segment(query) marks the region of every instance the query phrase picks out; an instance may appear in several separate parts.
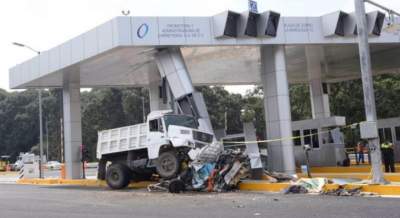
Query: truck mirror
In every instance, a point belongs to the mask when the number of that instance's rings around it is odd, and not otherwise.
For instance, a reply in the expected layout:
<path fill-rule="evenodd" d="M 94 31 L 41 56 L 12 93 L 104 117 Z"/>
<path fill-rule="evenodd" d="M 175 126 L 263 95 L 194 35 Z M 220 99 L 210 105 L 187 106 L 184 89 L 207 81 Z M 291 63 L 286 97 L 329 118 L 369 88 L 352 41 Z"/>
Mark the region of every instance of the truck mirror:
<path fill-rule="evenodd" d="M 162 120 L 160 119 L 157 120 L 158 124 L 158 131 L 160 132 L 164 132 L 163 123 L 162 125 Z"/>

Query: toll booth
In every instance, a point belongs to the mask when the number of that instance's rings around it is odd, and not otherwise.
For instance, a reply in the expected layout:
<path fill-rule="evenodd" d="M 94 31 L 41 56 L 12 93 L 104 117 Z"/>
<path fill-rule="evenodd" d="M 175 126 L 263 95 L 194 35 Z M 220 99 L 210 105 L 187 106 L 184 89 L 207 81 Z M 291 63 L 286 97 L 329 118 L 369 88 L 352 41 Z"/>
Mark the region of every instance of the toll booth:
<path fill-rule="evenodd" d="M 306 163 L 304 145 L 310 145 L 311 149 L 309 152 L 309 156 L 310 166 L 335 166 L 339 163 L 340 165 L 346 157 L 345 150 L 344 139 L 342 133 L 339 128 L 345 126 L 345 117 L 335 116 L 324 118 L 296 121 L 292 122 L 293 138 L 294 149 L 296 166 L 304 165 Z"/>
<path fill-rule="evenodd" d="M 381 143 L 387 140 L 388 141 L 392 142 L 394 145 L 395 160 L 396 162 L 400 162 L 400 117 L 398 117 L 394 118 L 382 119 L 378 120 L 378 132 L 380 140 Z"/>

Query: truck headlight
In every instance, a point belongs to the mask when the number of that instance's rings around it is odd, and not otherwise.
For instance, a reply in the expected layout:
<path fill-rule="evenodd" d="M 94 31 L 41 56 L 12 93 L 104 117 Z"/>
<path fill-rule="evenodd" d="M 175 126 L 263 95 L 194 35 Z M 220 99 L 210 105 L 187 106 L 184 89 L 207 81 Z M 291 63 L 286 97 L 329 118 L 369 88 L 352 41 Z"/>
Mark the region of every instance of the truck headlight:
<path fill-rule="evenodd" d="M 189 135 L 190 134 L 190 130 L 188 130 L 182 129 L 181 131 L 180 129 L 180 134 Z"/>
<path fill-rule="evenodd" d="M 195 146 L 195 144 L 193 142 L 189 141 L 188 142 L 188 146 L 194 148 Z"/>

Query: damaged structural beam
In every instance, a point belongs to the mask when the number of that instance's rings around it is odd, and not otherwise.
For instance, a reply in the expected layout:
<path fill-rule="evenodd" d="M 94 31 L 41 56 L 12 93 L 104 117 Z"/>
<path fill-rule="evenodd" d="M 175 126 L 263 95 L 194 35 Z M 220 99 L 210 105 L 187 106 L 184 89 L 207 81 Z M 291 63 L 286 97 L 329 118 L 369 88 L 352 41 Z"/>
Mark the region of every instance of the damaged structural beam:
<path fill-rule="evenodd" d="M 178 112 L 184 114 L 190 115 L 196 118 L 199 123 L 199 129 L 213 134 L 213 131 L 209 117 L 203 97 L 201 93 L 196 91 L 194 87 L 182 55 L 179 47 L 174 48 L 168 48 L 162 49 L 154 55 L 162 79 L 166 79 L 167 82 L 173 96 L 174 101 L 178 107 Z"/>

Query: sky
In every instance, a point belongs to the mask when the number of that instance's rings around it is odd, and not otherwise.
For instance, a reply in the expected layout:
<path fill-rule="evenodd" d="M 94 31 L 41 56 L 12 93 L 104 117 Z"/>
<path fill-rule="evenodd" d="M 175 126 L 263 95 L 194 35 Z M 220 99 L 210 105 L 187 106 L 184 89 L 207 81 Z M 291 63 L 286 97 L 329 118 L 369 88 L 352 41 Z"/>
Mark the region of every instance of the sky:
<path fill-rule="evenodd" d="M 131 16 L 210 16 L 228 9 L 240 12 L 248 9 L 248 0 L 0 0 L 0 26 L 2 30 L 0 34 L 0 88 L 9 90 L 8 79 L 8 69 L 18 64 L 37 55 L 28 49 L 14 46 L 12 42 L 24 43 L 39 51 L 47 50 L 60 44 L 116 16 L 121 16 L 121 10 L 129 10 Z M 318 16 L 341 9 L 348 12 L 353 11 L 354 0 L 257 0 L 259 11 L 271 10 L 280 12 L 282 16 Z M 374 0 L 395 10 L 400 12 L 400 0 Z M 228 87 L 229 91 L 243 93 L 249 86 L 243 87 Z M 367 10 L 373 10 L 373 7 L 367 7 Z"/>

